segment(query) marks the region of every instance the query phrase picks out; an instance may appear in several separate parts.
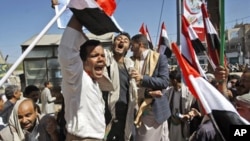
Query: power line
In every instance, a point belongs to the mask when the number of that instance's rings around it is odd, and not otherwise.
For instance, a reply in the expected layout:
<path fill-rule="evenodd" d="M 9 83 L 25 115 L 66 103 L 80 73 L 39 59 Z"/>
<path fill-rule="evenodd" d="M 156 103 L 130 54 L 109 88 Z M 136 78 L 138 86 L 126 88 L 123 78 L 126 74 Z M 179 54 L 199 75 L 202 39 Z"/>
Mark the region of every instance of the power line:
<path fill-rule="evenodd" d="M 226 22 L 226 24 L 232 23 L 237 21 L 238 20 L 243 20 L 249 18 L 250 18 L 250 16 L 246 16 L 246 17 L 239 18 L 229 21 Z"/>

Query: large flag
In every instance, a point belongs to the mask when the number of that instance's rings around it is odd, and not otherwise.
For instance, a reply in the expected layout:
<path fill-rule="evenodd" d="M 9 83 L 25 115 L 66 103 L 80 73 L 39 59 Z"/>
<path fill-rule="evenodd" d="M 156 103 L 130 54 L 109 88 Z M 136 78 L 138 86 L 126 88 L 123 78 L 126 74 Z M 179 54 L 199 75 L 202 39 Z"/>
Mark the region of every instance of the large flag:
<path fill-rule="evenodd" d="M 208 54 L 211 59 L 212 60 L 214 65 L 216 66 L 220 65 L 219 60 L 220 44 L 220 40 L 216 31 L 210 20 L 204 3 L 202 3 L 201 7 L 202 11 L 204 24 L 206 36 L 207 45 L 208 49 Z"/>
<path fill-rule="evenodd" d="M 186 84 L 190 90 L 192 94 L 196 97 L 202 106 L 204 110 L 205 114 L 209 114 L 213 116 L 215 121 L 214 121 L 218 126 L 221 132 L 226 140 L 231 140 L 229 139 L 230 135 L 230 125 L 249 125 L 249 122 L 248 122 L 240 116 L 232 104 L 213 86 L 207 81 L 203 78 L 201 76 L 183 57 L 180 52 L 180 51 L 175 43 L 172 43 L 172 50 L 174 53 L 180 66 Z"/>
<path fill-rule="evenodd" d="M 153 50 L 153 46 L 151 38 L 148 30 L 147 26 L 145 27 L 143 22 L 139 30 L 140 33 L 146 36 L 149 44 L 149 48 L 152 50 Z"/>
<path fill-rule="evenodd" d="M 196 70 L 204 77 L 206 77 L 205 72 L 200 65 L 198 58 L 196 54 L 196 50 L 197 52 L 201 52 L 205 51 L 205 49 L 203 45 L 201 43 L 197 35 L 190 24 L 189 23 L 183 15 L 182 18 L 182 26 L 181 43 L 181 50 L 182 54 Z"/>
<path fill-rule="evenodd" d="M 95 35 L 101 35 L 110 32 L 121 32 L 122 30 L 112 16 L 108 16 L 113 13 L 116 7 L 116 4 L 114 4 L 114 0 L 104 0 L 97 2 L 94 0 L 71 0 L 68 6 L 73 13 L 85 28 Z M 101 4 L 102 8 L 97 4 Z"/>
<path fill-rule="evenodd" d="M 167 56 L 167 58 L 170 58 L 172 55 L 171 47 L 170 46 L 169 39 L 167 33 L 166 27 L 163 21 L 161 28 L 161 31 L 158 45 L 158 49 L 157 51 L 161 54 L 163 54 Z"/>

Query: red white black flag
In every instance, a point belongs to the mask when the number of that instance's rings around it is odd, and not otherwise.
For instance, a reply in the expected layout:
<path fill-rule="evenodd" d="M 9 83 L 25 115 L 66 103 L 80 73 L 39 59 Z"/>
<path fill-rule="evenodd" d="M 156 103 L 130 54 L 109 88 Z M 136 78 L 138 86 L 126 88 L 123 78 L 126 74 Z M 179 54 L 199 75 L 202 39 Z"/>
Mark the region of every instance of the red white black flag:
<path fill-rule="evenodd" d="M 163 54 L 167 56 L 167 58 L 170 58 L 172 55 L 171 47 L 170 46 L 169 39 L 167 33 L 166 27 L 163 21 L 161 28 L 161 31 L 159 40 L 158 49 L 157 51 L 161 54 Z"/>
<path fill-rule="evenodd" d="M 143 22 L 139 30 L 140 33 L 146 36 L 149 44 L 149 48 L 152 50 L 153 50 L 153 46 L 151 38 L 149 32 L 147 28 L 147 25 L 145 28 L 144 24 Z"/>
<path fill-rule="evenodd" d="M 204 24 L 206 36 L 207 45 L 208 49 L 208 54 L 211 59 L 213 62 L 214 66 L 216 66 L 220 65 L 219 57 L 220 49 L 220 40 L 216 30 L 215 29 L 210 20 L 208 16 L 208 15 L 204 2 L 201 6 L 203 17 Z"/>
<path fill-rule="evenodd" d="M 198 37 L 192 27 L 183 15 L 182 18 L 182 26 L 181 43 L 181 52 L 182 54 L 188 61 L 202 76 L 206 78 L 205 72 L 200 65 L 196 52 L 200 52 L 205 50 L 204 46 L 201 43 Z"/>
<path fill-rule="evenodd" d="M 115 20 L 111 15 L 112 15 L 116 7 L 116 4 L 114 0 L 96 0 L 98 1 L 92 0 L 71 0 L 68 6 L 73 13 L 81 23 L 88 30 L 92 33 L 96 35 L 101 35 L 110 32 L 121 32 L 122 30 L 119 26 Z"/>
<path fill-rule="evenodd" d="M 211 121 L 214 122 L 219 128 L 219 129 L 226 140 L 226 141 L 230 140 L 230 135 L 233 133 L 230 133 L 230 126 L 233 125 L 249 125 L 249 122 L 248 122 L 240 116 L 232 104 L 216 89 L 213 85 L 203 78 L 201 76 L 186 60 L 180 52 L 180 51 L 175 43 L 173 43 L 172 46 L 172 51 L 174 52 L 183 75 L 182 75 L 187 86 L 193 95 L 201 104 L 205 113 L 205 114 L 212 115 L 215 121 Z"/>

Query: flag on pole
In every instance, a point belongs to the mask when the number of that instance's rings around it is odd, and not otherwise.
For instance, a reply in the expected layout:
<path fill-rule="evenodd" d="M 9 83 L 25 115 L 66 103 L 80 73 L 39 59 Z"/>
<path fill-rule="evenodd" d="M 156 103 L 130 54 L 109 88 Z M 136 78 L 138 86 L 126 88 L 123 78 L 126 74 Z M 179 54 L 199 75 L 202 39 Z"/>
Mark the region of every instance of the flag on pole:
<path fill-rule="evenodd" d="M 96 35 L 101 35 L 110 32 L 121 32 L 122 30 L 117 23 L 113 17 L 106 14 L 112 14 L 117 6 L 114 4 L 114 0 L 103 0 L 98 2 L 102 4 L 100 5 L 104 7 L 102 9 L 95 0 L 71 0 L 68 6 L 73 13 L 85 28 L 92 33 Z M 108 11 L 103 11 L 106 10 Z"/>
<path fill-rule="evenodd" d="M 143 22 L 139 30 L 140 33 L 147 36 L 147 33 Z"/>
<path fill-rule="evenodd" d="M 182 26 L 181 43 L 181 50 L 182 54 L 189 62 L 202 76 L 206 78 L 205 72 L 200 65 L 198 58 L 195 51 L 196 49 L 198 53 L 205 50 L 204 46 L 203 46 L 198 38 L 198 37 L 192 27 L 192 26 L 189 25 L 189 23 L 183 15 L 182 17 Z"/>
<path fill-rule="evenodd" d="M 192 94 L 196 97 L 201 104 L 204 110 L 205 114 L 211 114 L 214 118 L 215 122 L 218 126 L 221 132 L 226 140 L 231 140 L 229 139 L 230 135 L 230 125 L 249 125 L 249 122 L 248 122 L 240 116 L 234 107 L 216 88 L 203 78 L 201 76 L 183 57 L 180 52 L 180 51 L 177 46 L 176 43 L 172 43 L 172 50 L 174 53 L 176 57 L 184 78 L 186 84 L 190 90 Z"/>
<path fill-rule="evenodd" d="M 167 33 L 166 27 L 163 21 L 161 28 L 160 36 L 158 45 L 158 49 L 157 51 L 161 54 L 163 54 L 167 56 L 167 58 L 171 58 L 172 54 L 171 48 L 170 46 L 169 39 Z"/>
<path fill-rule="evenodd" d="M 143 22 L 139 30 L 140 33 L 146 36 L 149 44 L 149 48 L 152 50 L 153 50 L 153 46 L 151 38 L 149 32 L 147 28 L 147 25 L 145 28 L 144 24 Z"/>
<path fill-rule="evenodd" d="M 196 54 L 203 53 L 205 50 L 206 52 L 206 49 L 202 43 L 201 42 L 197 34 L 193 28 L 189 23 L 185 17 L 183 15 L 182 19 L 183 25 L 182 31 L 183 29 L 182 33 L 186 36 L 184 37 L 189 37 L 191 41 L 193 48 Z"/>
<path fill-rule="evenodd" d="M 210 20 L 204 3 L 202 3 L 201 7 L 202 11 L 204 24 L 206 36 L 207 45 L 208 49 L 208 54 L 211 59 L 212 60 L 214 65 L 217 66 L 220 64 L 219 61 L 220 44 L 220 40 L 216 31 Z"/>
<path fill-rule="evenodd" d="M 147 36 L 149 43 L 149 47 L 152 51 L 154 48 L 152 42 L 151 35 L 150 37 L 149 31 L 146 25 L 146 30 Z"/>

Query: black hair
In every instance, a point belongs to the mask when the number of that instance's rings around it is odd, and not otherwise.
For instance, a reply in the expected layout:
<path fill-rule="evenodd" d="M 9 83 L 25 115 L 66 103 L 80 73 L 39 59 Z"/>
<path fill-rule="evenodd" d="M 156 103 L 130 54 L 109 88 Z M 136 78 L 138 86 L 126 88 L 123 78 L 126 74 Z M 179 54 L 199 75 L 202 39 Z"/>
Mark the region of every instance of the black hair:
<path fill-rule="evenodd" d="M 118 38 L 117 37 L 121 36 L 119 35 L 123 35 L 126 36 L 130 41 L 131 39 L 129 33 L 125 32 L 120 32 L 119 34 L 115 36 L 114 41 Z"/>
<path fill-rule="evenodd" d="M 27 97 L 31 92 L 36 91 L 40 91 L 40 90 L 37 86 L 33 85 L 30 85 L 26 87 L 23 94 L 24 97 Z"/>
<path fill-rule="evenodd" d="M 45 87 L 47 87 L 47 85 L 51 82 L 49 81 L 45 81 L 44 84 Z"/>
<path fill-rule="evenodd" d="M 91 47 L 95 47 L 101 45 L 101 42 L 99 40 L 95 40 L 91 39 L 93 40 L 87 40 L 86 42 L 81 45 L 80 50 L 80 59 L 81 57 L 82 61 L 86 61 L 88 56 L 90 52 L 91 51 L 87 48 Z"/>
<path fill-rule="evenodd" d="M 140 42 L 144 45 L 145 48 L 149 48 L 149 44 L 146 36 L 142 34 L 138 34 L 134 35 L 131 39 L 133 41 L 137 43 L 141 43 Z"/>
<path fill-rule="evenodd" d="M 176 70 L 172 70 L 174 71 L 170 71 L 169 76 L 170 79 L 172 80 L 176 79 L 174 80 L 177 80 L 178 83 L 181 83 L 181 75 L 180 71 Z"/>

